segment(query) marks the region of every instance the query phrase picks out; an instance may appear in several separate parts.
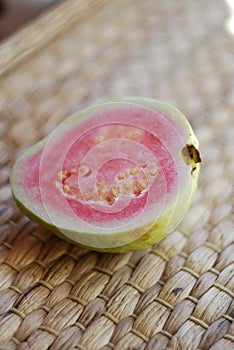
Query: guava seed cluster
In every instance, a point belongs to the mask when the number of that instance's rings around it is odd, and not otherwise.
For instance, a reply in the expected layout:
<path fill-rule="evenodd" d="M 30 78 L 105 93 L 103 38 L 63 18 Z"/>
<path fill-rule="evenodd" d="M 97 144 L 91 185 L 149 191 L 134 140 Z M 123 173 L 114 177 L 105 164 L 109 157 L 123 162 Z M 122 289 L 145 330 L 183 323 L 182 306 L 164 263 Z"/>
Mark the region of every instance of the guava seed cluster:
<path fill-rule="evenodd" d="M 131 199 L 142 195 L 149 190 L 150 186 L 158 172 L 158 166 L 152 154 L 146 148 L 142 148 L 138 155 L 132 160 L 133 154 L 127 153 L 123 159 L 119 156 L 115 159 L 110 159 L 100 165 L 95 165 L 95 157 L 91 163 L 82 162 L 71 169 L 66 168 L 59 171 L 56 178 L 56 186 L 59 187 L 65 197 L 69 199 L 85 202 L 88 204 L 97 203 L 104 205 L 112 205 L 122 198 L 126 198 Z M 129 149 L 127 142 L 134 141 L 139 145 L 141 140 L 146 136 L 146 131 L 133 125 L 123 124 L 106 124 L 89 131 L 85 139 L 81 139 L 79 143 L 83 142 L 79 148 L 81 149 L 83 144 L 86 143 L 91 151 L 97 149 L 101 152 L 105 152 L 105 146 L 112 155 L 118 154 L 121 147 L 127 150 Z M 91 178 L 95 171 L 95 183 L 92 182 L 93 186 L 89 186 L 87 180 L 84 187 L 79 180 Z"/>
<path fill-rule="evenodd" d="M 112 206 L 120 197 L 132 198 L 140 196 L 149 189 L 149 187 L 157 173 L 158 169 L 156 162 L 152 162 L 148 164 L 142 161 L 140 165 L 132 165 L 121 171 L 116 171 L 112 179 L 104 178 L 101 173 L 107 171 L 108 164 L 104 165 L 97 177 L 97 180 L 95 184 L 95 188 L 91 188 L 83 194 L 79 186 L 79 176 L 88 178 L 92 172 L 92 167 L 86 164 L 81 164 L 77 170 L 61 170 L 57 173 L 56 184 L 61 190 L 66 197 L 75 200 L 89 202 L 102 202 Z"/>

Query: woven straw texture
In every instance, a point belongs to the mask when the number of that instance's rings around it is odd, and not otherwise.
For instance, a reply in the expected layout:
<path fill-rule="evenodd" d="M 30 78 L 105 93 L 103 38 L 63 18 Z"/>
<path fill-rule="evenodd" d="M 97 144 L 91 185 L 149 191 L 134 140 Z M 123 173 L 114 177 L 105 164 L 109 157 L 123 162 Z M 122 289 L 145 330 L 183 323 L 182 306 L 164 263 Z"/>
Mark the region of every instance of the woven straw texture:
<path fill-rule="evenodd" d="M 74 349 L 85 350 L 160 350 L 164 349 L 187 350 L 201 349 L 224 350 L 234 349 L 234 242 L 234 227 L 232 213 L 233 195 L 232 186 L 234 171 L 233 151 L 234 129 L 234 36 L 224 31 L 228 13 L 224 3 L 217 0 L 167 0 L 149 0 L 81 1 L 68 0 L 52 9 L 35 22 L 27 26 L 0 46 L 1 95 L 0 144 L 0 350 L 70 350 Z M 141 95 L 165 100 L 175 105 L 187 115 L 200 141 L 203 160 L 199 185 L 194 202 L 187 216 L 175 231 L 155 246 L 138 252 L 122 254 L 105 254 L 90 252 L 63 241 L 31 221 L 18 210 L 11 196 L 9 184 L 9 172 L 16 157 L 26 148 L 55 128 L 65 117 L 82 108 L 98 102 L 123 95 Z"/>

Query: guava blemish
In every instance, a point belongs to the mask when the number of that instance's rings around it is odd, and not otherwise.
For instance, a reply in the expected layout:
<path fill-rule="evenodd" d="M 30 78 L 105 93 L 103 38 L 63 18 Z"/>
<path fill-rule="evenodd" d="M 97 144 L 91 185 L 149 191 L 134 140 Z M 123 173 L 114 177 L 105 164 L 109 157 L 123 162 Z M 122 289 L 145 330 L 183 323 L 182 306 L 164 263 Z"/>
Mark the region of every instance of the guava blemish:
<path fill-rule="evenodd" d="M 195 166 L 194 166 L 191 171 L 191 175 L 195 175 L 197 167 Z"/>
<path fill-rule="evenodd" d="M 198 150 L 196 149 L 194 145 L 190 144 L 187 144 L 183 147 L 182 151 L 182 155 L 183 159 L 184 160 L 186 164 L 191 165 L 191 164 L 193 165 L 201 162 L 202 161 Z"/>

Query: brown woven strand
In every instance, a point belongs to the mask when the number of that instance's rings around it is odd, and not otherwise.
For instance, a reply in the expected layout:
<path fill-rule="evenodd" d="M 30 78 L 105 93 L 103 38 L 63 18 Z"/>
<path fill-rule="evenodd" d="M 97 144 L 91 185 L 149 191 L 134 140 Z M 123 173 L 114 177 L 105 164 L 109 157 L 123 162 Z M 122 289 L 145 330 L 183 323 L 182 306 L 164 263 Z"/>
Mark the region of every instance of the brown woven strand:
<path fill-rule="evenodd" d="M 37 20 L 33 22 L 31 26 L 24 29 L 17 35 L 17 34 L 11 38 L 2 42 L 0 49 L 1 62 L 0 67 L 0 75 L 6 74 L 17 66 L 25 61 L 45 47 L 68 31 L 79 21 L 81 22 L 86 20 L 91 14 L 98 10 L 98 8 L 105 5 L 106 1 L 104 0 L 99 1 L 95 0 L 70 0 L 53 7 L 45 14 L 44 12 Z"/>
<path fill-rule="evenodd" d="M 122 0 L 110 2 L 104 1 L 81 1 L 67 0 L 40 17 L 0 46 L 1 61 L 0 68 L 0 138 L 0 350 L 73 350 L 164 350 L 227 350 L 234 349 L 234 274 L 233 167 L 234 62 L 233 51 L 234 37 L 225 32 L 226 9 L 221 1 L 186 1 Z M 14 160 L 27 147 L 44 136 L 74 111 L 102 100 L 106 100 L 123 95 L 142 95 L 165 100 L 174 104 L 187 114 L 200 140 L 203 162 L 199 185 L 192 208 L 178 228 L 157 245 L 141 251 L 122 254 L 104 254 L 88 251 L 63 241 L 30 220 L 20 213 L 11 197 L 9 182 L 9 173 Z"/>

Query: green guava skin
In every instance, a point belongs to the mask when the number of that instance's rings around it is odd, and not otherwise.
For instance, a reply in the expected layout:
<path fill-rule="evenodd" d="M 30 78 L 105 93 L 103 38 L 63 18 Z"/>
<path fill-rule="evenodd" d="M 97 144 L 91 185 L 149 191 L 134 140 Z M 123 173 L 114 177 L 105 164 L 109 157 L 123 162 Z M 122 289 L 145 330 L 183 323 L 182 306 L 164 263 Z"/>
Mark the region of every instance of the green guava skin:
<path fill-rule="evenodd" d="M 11 173 L 10 180 L 13 198 L 14 198 L 19 208 L 30 218 L 37 223 L 40 224 L 58 236 L 65 240 L 90 250 L 93 250 L 101 252 L 118 253 L 123 253 L 129 251 L 135 251 L 149 247 L 161 240 L 169 233 L 167 230 L 167 224 L 173 213 L 176 208 L 182 208 L 185 202 L 187 210 L 183 213 L 183 217 L 191 205 L 197 186 L 199 176 L 200 168 L 199 164 L 192 161 L 188 166 L 190 170 L 191 182 L 185 185 L 179 196 L 167 211 L 163 212 L 156 222 L 154 222 L 149 230 L 141 236 L 128 244 L 107 248 L 103 248 L 92 246 L 93 245 L 88 246 L 80 244 L 74 239 L 69 238 L 61 232 L 61 230 L 49 222 L 44 220 L 29 209 L 31 204 L 27 202 L 27 208 L 23 203 L 21 196 L 19 196 L 16 183 L 15 174 L 17 168 L 23 159 L 32 154 L 42 147 L 45 139 L 35 145 L 18 159 L 14 165 Z M 189 138 L 185 140 L 185 145 L 188 144 L 195 145 L 196 149 L 198 146 L 198 142 L 196 137 L 193 132 L 193 131 L 186 118 L 184 116 L 184 127 L 188 129 Z M 75 227 L 73 233 L 75 238 L 78 231 Z M 138 227 L 138 232 L 142 230 L 144 231 L 144 227 Z M 126 231 L 125 234 L 130 234 L 134 235 L 134 233 Z M 195 173 L 191 170 L 196 167 Z M 188 200 L 188 192 L 190 194 Z"/>

